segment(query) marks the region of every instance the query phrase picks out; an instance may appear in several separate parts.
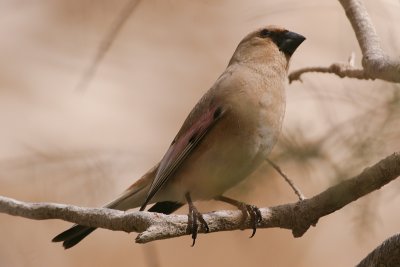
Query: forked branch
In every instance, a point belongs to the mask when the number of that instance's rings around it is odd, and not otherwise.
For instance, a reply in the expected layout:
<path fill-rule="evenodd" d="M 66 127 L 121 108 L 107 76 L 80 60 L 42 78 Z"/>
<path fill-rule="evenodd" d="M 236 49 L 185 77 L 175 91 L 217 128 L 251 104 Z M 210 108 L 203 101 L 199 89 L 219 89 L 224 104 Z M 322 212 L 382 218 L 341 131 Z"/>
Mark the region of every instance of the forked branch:
<path fill-rule="evenodd" d="M 88 226 L 128 232 L 138 232 L 136 242 L 141 243 L 187 235 L 187 215 L 168 215 L 146 212 L 125 212 L 102 208 L 85 208 L 69 205 L 49 203 L 27 203 L 4 197 L 0 197 L 0 212 L 8 214 L 37 220 L 52 219 L 59 219 Z M 396 152 L 372 166 L 367 168 L 358 175 L 329 188 L 323 192 L 311 198 L 298 202 L 260 209 L 263 217 L 257 228 L 268 228 L 277 227 L 292 230 L 294 237 L 300 237 L 308 230 L 311 225 L 315 225 L 320 218 L 336 211 L 363 196 L 382 187 L 400 175 L 400 153 Z M 242 229 L 241 220 L 242 211 L 229 211 L 225 210 L 205 214 L 204 218 L 207 222 L 211 232 L 228 231 Z M 246 221 L 246 229 L 251 229 L 250 221 Z"/>
<path fill-rule="evenodd" d="M 362 62 L 363 68 L 355 68 L 352 64 L 335 63 L 328 67 L 309 67 L 297 70 L 293 72 L 289 75 L 289 81 L 301 80 L 301 75 L 308 72 L 334 73 L 340 77 L 345 77 L 361 79 L 379 79 L 391 82 L 400 83 L 400 60 L 391 58 L 384 52 L 380 44 L 380 41 L 374 26 L 365 6 L 362 0 L 339 0 L 352 26 L 361 49 L 362 55 L 363 55 Z"/>

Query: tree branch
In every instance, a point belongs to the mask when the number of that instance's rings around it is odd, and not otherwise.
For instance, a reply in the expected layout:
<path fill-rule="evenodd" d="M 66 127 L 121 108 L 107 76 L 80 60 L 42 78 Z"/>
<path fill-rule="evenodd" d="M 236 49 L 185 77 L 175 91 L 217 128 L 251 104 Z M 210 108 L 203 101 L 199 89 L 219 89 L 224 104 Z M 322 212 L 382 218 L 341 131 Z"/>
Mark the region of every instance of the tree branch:
<path fill-rule="evenodd" d="M 293 190 L 294 192 L 298 197 L 300 201 L 307 199 L 301 191 L 289 177 L 282 171 L 280 167 L 268 158 L 265 160 L 280 174 Z"/>
<path fill-rule="evenodd" d="M 85 208 L 69 205 L 46 203 L 27 203 L 4 197 L 0 197 L 0 212 L 37 220 L 52 219 L 59 219 L 88 226 L 128 232 L 140 232 L 135 241 L 141 243 L 187 235 L 187 215 L 168 215 L 146 212 L 125 212 L 102 208 Z M 291 230 L 295 238 L 303 235 L 311 225 L 315 225 L 320 218 L 336 211 L 350 203 L 390 182 L 400 175 L 400 153 L 397 152 L 366 169 L 358 175 L 329 188 L 323 192 L 311 198 L 299 202 L 276 206 L 269 208 L 261 208 L 262 219 L 257 228 L 268 228 L 277 227 Z M 211 232 L 228 231 L 242 229 L 241 220 L 242 211 L 218 211 L 204 214 L 204 218 L 207 222 Z M 252 229 L 251 222 L 247 220 L 244 228 Z M 199 230 L 204 233 L 204 228 Z"/>
<path fill-rule="evenodd" d="M 302 74 L 311 72 L 326 73 L 336 74 L 338 76 L 342 78 L 346 77 L 366 80 L 375 79 L 371 77 L 362 69 L 359 69 L 355 68 L 348 64 L 344 63 L 334 63 L 327 67 L 310 67 L 302 68 L 298 70 L 296 70 L 290 73 L 289 77 L 289 81 L 290 83 L 297 80 L 302 81 L 301 76 Z"/>
<path fill-rule="evenodd" d="M 289 81 L 301 80 L 300 77 L 303 73 L 312 72 L 333 73 L 342 78 L 346 77 L 362 79 L 381 79 L 391 82 L 400 83 L 400 60 L 391 59 L 382 49 L 378 35 L 362 0 L 339 0 L 346 13 L 346 15 L 352 26 L 361 49 L 363 57 L 362 62 L 363 69 L 357 69 L 349 64 L 337 63 L 332 64 L 330 67 L 313 67 L 305 68 L 292 72 L 289 76 Z"/>
<path fill-rule="evenodd" d="M 79 90 L 85 90 L 89 84 L 96 72 L 99 65 L 115 40 L 118 34 L 130 16 L 140 3 L 140 0 L 130 0 L 122 9 L 120 13 L 118 14 L 117 18 L 110 27 L 106 33 L 99 46 L 97 49 L 95 56 L 88 67 L 83 74 L 78 83 L 76 89 Z"/>

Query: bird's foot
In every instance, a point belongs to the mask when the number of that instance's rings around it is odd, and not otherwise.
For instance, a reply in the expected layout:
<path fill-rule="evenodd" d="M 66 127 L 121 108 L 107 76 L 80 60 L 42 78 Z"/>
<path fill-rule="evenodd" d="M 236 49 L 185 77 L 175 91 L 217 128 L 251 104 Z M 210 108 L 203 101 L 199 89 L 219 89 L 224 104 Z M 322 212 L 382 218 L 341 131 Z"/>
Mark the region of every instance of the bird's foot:
<path fill-rule="evenodd" d="M 193 242 L 192 247 L 195 245 L 196 238 L 197 238 L 199 222 L 203 227 L 207 233 L 209 232 L 209 228 L 207 223 L 204 219 L 203 216 L 197 209 L 194 205 L 192 201 L 189 192 L 188 194 L 187 192 L 186 197 L 189 207 L 188 222 L 188 226 L 187 230 L 188 234 L 191 234 Z"/>
<path fill-rule="evenodd" d="M 242 225 L 244 226 L 247 219 L 250 214 L 250 222 L 252 226 L 252 233 L 250 237 L 251 238 L 255 235 L 258 223 L 260 223 L 262 219 L 262 216 L 259 208 L 253 205 L 251 205 L 241 202 L 239 202 L 239 206 L 238 207 L 242 212 L 243 216 L 242 221 Z"/>
<path fill-rule="evenodd" d="M 215 199 L 221 201 L 231 204 L 241 210 L 243 215 L 241 224 L 243 228 L 242 231 L 245 227 L 245 223 L 250 215 L 250 222 L 252 226 L 252 233 L 250 237 L 251 238 L 255 235 L 258 223 L 262 222 L 262 216 L 259 208 L 253 205 L 251 205 L 229 198 L 224 196 L 220 196 Z"/>

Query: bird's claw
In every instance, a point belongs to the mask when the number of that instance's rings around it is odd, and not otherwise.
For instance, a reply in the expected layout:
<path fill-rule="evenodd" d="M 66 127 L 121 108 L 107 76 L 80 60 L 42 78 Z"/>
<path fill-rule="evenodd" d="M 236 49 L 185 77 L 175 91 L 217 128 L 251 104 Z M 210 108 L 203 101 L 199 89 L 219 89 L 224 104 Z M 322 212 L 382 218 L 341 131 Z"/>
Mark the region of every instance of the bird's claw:
<path fill-rule="evenodd" d="M 207 223 L 204 219 L 202 214 L 196 209 L 196 207 L 190 205 L 188 217 L 188 228 L 187 230 L 188 234 L 191 234 L 193 242 L 192 247 L 195 245 L 196 237 L 197 239 L 198 229 L 198 221 L 204 228 L 206 233 L 210 232 L 209 231 L 209 228 Z"/>
<path fill-rule="evenodd" d="M 239 209 L 241 210 L 243 215 L 242 221 L 243 229 L 246 221 L 250 214 L 250 222 L 252 226 L 252 233 L 250 237 L 251 238 L 255 235 L 258 223 L 260 223 L 262 220 L 262 216 L 259 208 L 253 205 L 246 204 L 244 203 L 240 203 Z"/>

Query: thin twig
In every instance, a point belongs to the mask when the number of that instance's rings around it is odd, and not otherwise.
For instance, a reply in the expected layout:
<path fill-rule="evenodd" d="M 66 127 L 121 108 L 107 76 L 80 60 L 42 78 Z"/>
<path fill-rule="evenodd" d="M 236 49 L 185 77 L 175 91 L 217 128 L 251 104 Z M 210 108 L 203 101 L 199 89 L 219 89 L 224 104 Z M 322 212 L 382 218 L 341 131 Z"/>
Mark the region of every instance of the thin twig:
<path fill-rule="evenodd" d="M 188 217 L 184 215 L 169 215 L 147 212 L 126 212 L 102 208 L 85 208 L 68 205 L 49 203 L 28 203 L 0 196 L 0 213 L 39 220 L 50 219 L 59 219 L 87 226 L 130 232 L 140 232 L 135 241 L 141 243 L 187 235 L 187 227 Z M 257 227 L 262 228 L 278 227 L 292 230 L 293 237 L 301 237 L 311 226 L 316 224 L 320 218 L 336 211 L 363 196 L 382 187 L 400 175 L 400 153 L 395 153 L 366 169 L 358 175 L 329 188 L 323 192 L 311 198 L 299 202 L 276 206 L 269 208 L 261 208 L 262 220 Z M 217 211 L 203 215 L 211 232 L 238 230 L 244 228 L 249 229 L 254 228 L 249 218 L 243 227 L 241 211 Z"/>
<path fill-rule="evenodd" d="M 83 75 L 77 85 L 76 89 L 80 91 L 84 91 L 87 87 L 94 76 L 100 63 L 110 48 L 116 38 L 117 34 L 119 33 L 123 26 L 136 8 L 140 2 L 140 0 L 132 0 L 127 3 L 127 5 L 123 7 L 121 11 L 118 15 L 116 20 L 112 24 L 109 29 L 106 33 L 97 50 L 97 52 L 94 58 L 91 62 L 89 66 L 85 71 Z"/>
<path fill-rule="evenodd" d="M 352 26 L 363 56 L 362 61 L 363 69 L 358 69 L 354 68 L 354 65 L 349 64 L 335 63 L 328 67 L 309 67 L 297 70 L 291 73 L 289 76 L 290 81 L 301 80 L 300 78 L 301 74 L 309 72 L 334 73 L 340 77 L 345 77 L 361 79 L 379 79 L 400 84 L 400 61 L 396 58 L 390 58 L 384 51 L 381 46 L 379 37 L 365 6 L 362 0 L 339 0 L 342 6 L 345 11 L 346 15 Z"/>
<path fill-rule="evenodd" d="M 266 161 L 279 173 L 290 186 L 298 197 L 300 201 L 302 201 L 306 199 L 305 197 L 300 190 L 290 178 L 282 171 L 280 167 L 269 159 L 267 157 Z"/>
<path fill-rule="evenodd" d="M 354 67 L 349 64 L 343 63 L 333 63 L 328 67 L 324 67 L 320 66 L 316 67 L 307 67 L 303 68 L 293 71 L 289 74 L 289 84 L 297 80 L 301 81 L 301 75 L 305 73 L 315 72 L 320 73 L 328 73 L 335 74 L 343 79 L 345 77 L 350 78 L 354 78 L 366 80 L 375 79 L 366 74 L 363 69 L 359 69 Z"/>

